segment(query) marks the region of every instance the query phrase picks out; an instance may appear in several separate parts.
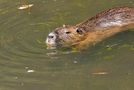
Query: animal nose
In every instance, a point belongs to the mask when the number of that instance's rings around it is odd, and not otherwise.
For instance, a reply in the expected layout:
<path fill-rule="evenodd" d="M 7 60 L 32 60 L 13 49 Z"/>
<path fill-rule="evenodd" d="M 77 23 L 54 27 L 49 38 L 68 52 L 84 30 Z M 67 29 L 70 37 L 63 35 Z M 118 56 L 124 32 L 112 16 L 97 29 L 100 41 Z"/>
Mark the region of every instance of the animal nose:
<path fill-rule="evenodd" d="M 54 35 L 49 35 L 48 38 L 50 39 L 54 38 Z"/>

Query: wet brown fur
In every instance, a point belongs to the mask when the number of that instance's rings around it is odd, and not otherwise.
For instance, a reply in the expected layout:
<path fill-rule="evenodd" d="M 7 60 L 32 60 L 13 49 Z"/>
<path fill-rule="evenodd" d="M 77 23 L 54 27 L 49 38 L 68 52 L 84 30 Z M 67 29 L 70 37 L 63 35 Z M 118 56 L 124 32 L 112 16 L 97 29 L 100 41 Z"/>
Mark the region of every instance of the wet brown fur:
<path fill-rule="evenodd" d="M 99 29 L 104 28 L 101 30 L 104 30 L 108 28 L 111 28 L 109 27 L 105 27 L 107 28 L 101 27 L 98 25 L 104 21 L 101 19 L 105 19 L 104 23 L 105 22 L 108 21 L 112 20 L 110 21 L 114 20 L 114 17 L 115 15 L 120 16 L 123 14 L 122 19 L 124 19 L 124 20 L 128 18 L 128 19 L 133 17 L 133 19 L 130 20 L 132 20 L 130 23 L 130 21 L 127 23 L 125 24 L 134 23 L 134 12 L 134 8 L 130 7 L 116 7 L 118 8 L 113 8 L 99 13 L 95 16 L 86 20 L 83 22 L 76 25 L 78 27 L 82 27 L 86 29 L 87 31 L 91 31 L 96 30 L 99 28 Z M 123 27 L 123 22 L 122 25 Z M 133 16 L 130 16 L 131 15 Z"/>
<path fill-rule="evenodd" d="M 78 49 L 84 49 L 90 46 L 91 45 L 97 44 L 96 43 L 101 41 L 118 33 L 127 30 L 134 28 L 134 8 L 123 7 L 121 8 L 117 8 L 111 9 L 107 11 L 105 11 L 96 15 L 97 16 L 90 18 L 92 19 L 89 19 L 84 22 L 77 25 L 75 26 L 79 27 L 83 27 L 85 28 L 87 32 L 86 39 L 80 42 L 76 47 Z M 126 16 L 125 16 L 121 18 L 125 20 L 126 18 L 130 19 L 127 21 L 122 23 L 123 24 L 119 26 L 117 25 L 113 26 L 115 25 L 109 27 L 105 27 L 97 26 L 99 24 L 97 23 L 101 23 L 101 21 L 99 22 L 100 19 L 100 18 L 104 17 L 107 18 L 108 16 L 112 16 L 111 17 L 115 14 L 119 13 L 123 13 L 122 12 L 126 14 Z M 128 16 L 127 15 L 127 14 L 128 12 L 130 16 L 130 14 L 132 15 L 131 18 Z"/>
<path fill-rule="evenodd" d="M 98 42 L 103 40 L 114 35 L 118 33 L 129 29 L 134 28 L 134 8 L 128 7 L 119 7 L 121 8 L 116 8 L 110 9 L 106 11 L 102 12 L 91 18 L 81 23 L 74 26 L 70 26 L 73 27 L 78 28 L 82 28 L 85 32 L 84 38 L 79 40 L 75 46 L 77 49 L 84 49 L 88 47 L 89 45 L 93 45 Z M 74 29 L 69 27 L 68 30 L 70 32 L 76 34 Z M 121 24 L 120 22 L 121 20 Z"/>
<path fill-rule="evenodd" d="M 123 31 L 124 30 L 125 32 L 125 29 L 117 27 L 115 27 L 109 30 L 103 31 L 99 31 L 91 32 L 86 35 L 87 38 L 82 41 L 77 45 L 74 47 L 78 50 L 80 50 L 85 49 L 90 46 L 93 45 L 94 45 L 99 42 L 103 40 L 116 34 Z"/>

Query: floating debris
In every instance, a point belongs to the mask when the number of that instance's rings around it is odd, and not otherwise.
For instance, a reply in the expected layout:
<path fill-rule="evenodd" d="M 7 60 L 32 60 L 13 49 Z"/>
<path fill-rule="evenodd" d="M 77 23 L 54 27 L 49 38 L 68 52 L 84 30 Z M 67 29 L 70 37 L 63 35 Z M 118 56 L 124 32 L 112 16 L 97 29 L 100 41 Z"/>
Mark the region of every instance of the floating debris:
<path fill-rule="evenodd" d="M 17 75 L 15 78 L 14 76 L 14 79 L 18 79 Z"/>
<path fill-rule="evenodd" d="M 110 45 L 106 45 L 107 50 L 109 50 L 109 51 L 113 49 L 113 47 L 114 47 L 120 44 L 121 43 L 117 43 L 117 44 Z"/>
<path fill-rule="evenodd" d="M 28 73 L 30 73 L 34 72 L 34 70 L 27 70 Z"/>
<path fill-rule="evenodd" d="M 79 63 L 77 61 L 73 61 L 74 65 L 75 64 Z"/>
<path fill-rule="evenodd" d="M 22 10 L 30 8 L 35 5 L 33 4 L 29 4 L 27 5 L 23 5 L 18 8 L 18 9 Z"/>
<path fill-rule="evenodd" d="M 109 73 L 107 72 L 96 72 L 91 74 L 95 75 L 107 75 Z"/>

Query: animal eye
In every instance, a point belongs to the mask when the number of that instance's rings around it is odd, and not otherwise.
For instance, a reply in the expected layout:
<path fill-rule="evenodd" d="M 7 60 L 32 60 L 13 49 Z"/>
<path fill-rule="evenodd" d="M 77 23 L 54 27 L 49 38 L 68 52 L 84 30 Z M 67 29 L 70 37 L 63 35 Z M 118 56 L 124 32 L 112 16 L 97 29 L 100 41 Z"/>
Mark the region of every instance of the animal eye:
<path fill-rule="evenodd" d="M 66 34 L 70 34 L 72 32 L 67 31 Z"/>
<path fill-rule="evenodd" d="M 83 31 L 81 29 L 77 29 L 76 32 L 79 34 L 83 34 Z"/>

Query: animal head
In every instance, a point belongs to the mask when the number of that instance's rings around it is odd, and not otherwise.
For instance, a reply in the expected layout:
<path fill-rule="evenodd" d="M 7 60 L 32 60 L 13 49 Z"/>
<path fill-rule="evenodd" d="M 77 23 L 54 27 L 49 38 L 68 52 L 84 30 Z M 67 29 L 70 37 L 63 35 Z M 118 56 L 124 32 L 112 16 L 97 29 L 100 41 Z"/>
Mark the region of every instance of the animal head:
<path fill-rule="evenodd" d="M 67 26 L 63 25 L 63 27 L 56 28 L 55 30 L 48 34 L 50 35 L 47 36 L 46 43 L 48 47 L 68 47 L 76 45 L 81 41 L 83 40 L 85 35 L 86 35 L 86 31 L 82 28 L 75 26 Z"/>

